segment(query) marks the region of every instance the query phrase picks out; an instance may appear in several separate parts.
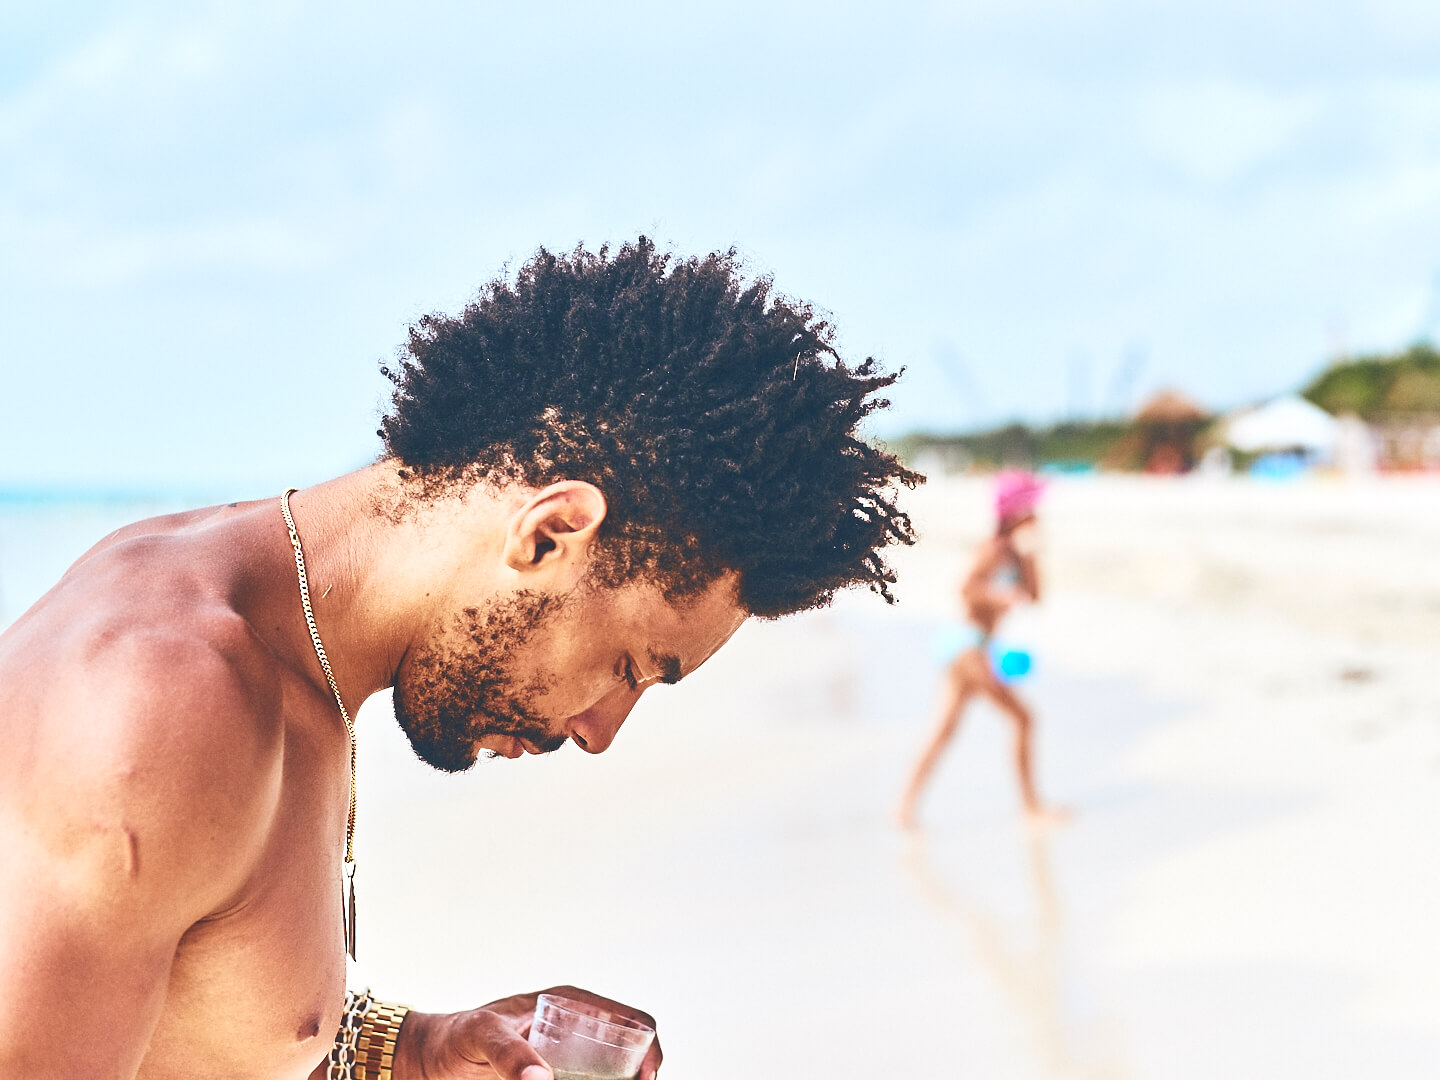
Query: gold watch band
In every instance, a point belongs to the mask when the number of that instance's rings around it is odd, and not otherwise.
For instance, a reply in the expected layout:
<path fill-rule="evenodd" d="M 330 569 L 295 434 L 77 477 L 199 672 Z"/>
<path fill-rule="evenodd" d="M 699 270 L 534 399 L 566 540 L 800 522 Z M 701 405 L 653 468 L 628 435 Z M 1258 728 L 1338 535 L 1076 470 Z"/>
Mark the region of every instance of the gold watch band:
<path fill-rule="evenodd" d="M 394 1054 L 400 1030 L 410 1007 L 372 999 L 369 1009 L 364 1014 L 357 1042 L 356 1057 L 357 1074 L 367 1080 L 391 1080 Z"/>

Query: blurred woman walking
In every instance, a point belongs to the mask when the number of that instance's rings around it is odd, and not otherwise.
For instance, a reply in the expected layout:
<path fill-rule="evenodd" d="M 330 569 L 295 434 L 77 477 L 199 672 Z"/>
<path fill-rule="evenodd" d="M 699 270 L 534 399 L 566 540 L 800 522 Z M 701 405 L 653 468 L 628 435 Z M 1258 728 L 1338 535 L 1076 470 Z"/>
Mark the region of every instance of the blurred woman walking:
<path fill-rule="evenodd" d="M 1038 546 L 1036 509 L 1045 485 L 1029 472 L 1004 471 L 996 478 L 996 527 L 993 535 L 980 544 L 972 567 L 959 591 L 967 620 L 953 631 L 934 729 L 913 770 L 895 812 L 897 821 L 906 829 L 915 826 L 917 804 L 938 761 L 958 729 L 965 708 L 978 695 L 989 699 L 1013 722 L 1015 735 L 1014 760 L 1025 810 L 1032 819 L 1053 820 L 1065 817 L 1065 813 L 1042 802 L 1036 791 L 1033 772 L 1033 715 L 996 669 L 990 647 L 1000 620 L 1017 604 L 1039 602 L 1041 589 L 1036 557 Z"/>

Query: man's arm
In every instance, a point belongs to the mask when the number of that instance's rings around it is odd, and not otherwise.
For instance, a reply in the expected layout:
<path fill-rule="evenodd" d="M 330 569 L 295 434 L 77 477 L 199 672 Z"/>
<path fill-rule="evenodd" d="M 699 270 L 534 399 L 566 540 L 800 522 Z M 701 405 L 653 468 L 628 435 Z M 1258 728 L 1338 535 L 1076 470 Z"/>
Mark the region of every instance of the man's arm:
<path fill-rule="evenodd" d="M 32 654 L 24 664 L 4 663 L 7 763 L 0 798 L 0 999 L 6 1003 L 7 1020 L 0 1028 L 0 1075 L 22 1077 L 134 1077 L 163 1008 L 175 947 L 190 925 L 224 905 L 247 878 L 277 790 L 279 760 L 264 718 L 253 714 L 262 703 L 235 664 L 210 645 L 123 634 L 114 642 L 91 650 L 84 667 Z"/>

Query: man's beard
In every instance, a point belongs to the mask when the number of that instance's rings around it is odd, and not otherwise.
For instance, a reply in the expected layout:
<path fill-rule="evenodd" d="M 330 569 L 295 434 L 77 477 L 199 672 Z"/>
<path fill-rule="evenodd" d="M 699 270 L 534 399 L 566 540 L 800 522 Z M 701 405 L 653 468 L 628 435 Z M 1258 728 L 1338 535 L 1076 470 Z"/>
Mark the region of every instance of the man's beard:
<path fill-rule="evenodd" d="M 562 606 L 559 597 L 523 591 L 483 612 L 469 607 L 456 619 L 455 633 L 447 641 L 464 640 L 466 645 L 427 645 L 408 657 L 394 691 L 394 712 L 416 755 L 429 765 L 446 772 L 462 772 L 474 765 L 479 753 L 478 739 L 488 734 L 524 739 L 545 753 L 562 747 L 567 736 L 554 734 L 545 720 L 527 706 L 548 688 L 544 677 L 533 678 L 517 695 L 511 670 L 514 652 Z"/>

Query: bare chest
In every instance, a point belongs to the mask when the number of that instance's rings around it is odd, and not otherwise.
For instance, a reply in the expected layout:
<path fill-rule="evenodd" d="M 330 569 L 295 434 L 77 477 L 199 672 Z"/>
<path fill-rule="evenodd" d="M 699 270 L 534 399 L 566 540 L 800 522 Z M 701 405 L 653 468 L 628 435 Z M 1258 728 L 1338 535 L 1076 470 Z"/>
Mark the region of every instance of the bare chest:
<path fill-rule="evenodd" d="M 306 780 L 286 792 L 264 859 L 250 886 L 230 909 L 194 925 L 181 941 L 174 960 L 164 1010 L 139 1074 L 140 1080 L 177 1080 L 202 1076 L 218 1080 L 305 1077 L 327 1054 L 339 1021 L 346 986 L 340 888 L 349 775 L 324 766 L 286 772 Z"/>

